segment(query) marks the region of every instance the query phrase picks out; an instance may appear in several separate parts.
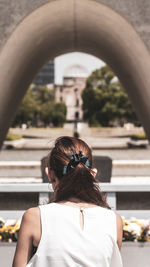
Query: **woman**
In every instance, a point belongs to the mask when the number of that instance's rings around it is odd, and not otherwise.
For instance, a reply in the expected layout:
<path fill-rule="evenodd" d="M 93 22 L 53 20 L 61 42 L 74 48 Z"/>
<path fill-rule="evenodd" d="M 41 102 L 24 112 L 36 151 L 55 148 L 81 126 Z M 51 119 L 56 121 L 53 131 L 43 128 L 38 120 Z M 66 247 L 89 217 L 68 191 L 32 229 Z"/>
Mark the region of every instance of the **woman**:
<path fill-rule="evenodd" d="M 122 267 L 122 262 L 120 252 L 122 241 L 122 219 L 118 214 L 111 210 L 100 190 L 95 178 L 97 170 L 92 168 L 92 156 L 91 151 L 87 144 L 80 139 L 69 137 L 61 137 L 56 140 L 55 145 L 48 157 L 48 164 L 46 170 L 49 180 L 54 190 L 53 201 L 49 204 L 29 209 L 25 213 L 22 220 L 16 251 L 13 264 L 13 267 L 75 267 Z M 33 256 L 33 247 L 38 247 L 36 252 Z"/>

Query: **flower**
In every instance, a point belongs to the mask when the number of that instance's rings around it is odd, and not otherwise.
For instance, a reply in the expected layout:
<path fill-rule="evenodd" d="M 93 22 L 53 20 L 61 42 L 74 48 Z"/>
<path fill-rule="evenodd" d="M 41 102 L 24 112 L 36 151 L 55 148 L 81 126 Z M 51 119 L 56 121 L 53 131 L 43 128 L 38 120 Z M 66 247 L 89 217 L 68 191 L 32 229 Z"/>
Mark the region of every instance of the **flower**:
<path fill-rule="evenodd" d="M 150 242 L 150 220 L 140 219 L 134 218 L 136 217 L 131 217 L 130 219 L 126 219 L 126 218 L 122 216 L 123 224 L 123 241 L 131 241 L 146 242 Z M 19 228 L 20 230 L 21 219 L 15 220 L 10 220 L 4 221 L 1 217 L 0 220 L 0 242 L 16 242 L 18 238 Z"/>
<path fill-rule="evenodd" d="M 0 219 L 0 241 L 5 242 L 16 242 L 18 237 L 18 234 L 20 227 L 21 220 L 9 220 L 5 221 L 2 219 Z"/>
<path fill-rule="evenodd" d="M 123 222 L 123 241 L 129 241 L 150 242 L 150 221 L 148 220 L 141 219 L 137 219 L 134 217 L 132 217 L 128 220 L 123 217 L 122 216 Z"/>

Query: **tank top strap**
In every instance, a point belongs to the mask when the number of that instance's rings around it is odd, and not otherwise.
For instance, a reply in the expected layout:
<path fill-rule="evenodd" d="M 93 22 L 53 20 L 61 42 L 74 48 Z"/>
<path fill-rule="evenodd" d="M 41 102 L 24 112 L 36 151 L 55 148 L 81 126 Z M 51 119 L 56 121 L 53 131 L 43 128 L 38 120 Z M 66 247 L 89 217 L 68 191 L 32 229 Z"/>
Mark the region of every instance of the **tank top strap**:
<path fill-rule="evenodd" d="M 45 205 L 39 205 L 40 213 L 41 226 L 42 234 L 42 239 L 44 235 L 48 226 L 47 224 L 48 222 L 47 218 L 47 214 L 46 209 L 47 211 L 47 206 Z"/>

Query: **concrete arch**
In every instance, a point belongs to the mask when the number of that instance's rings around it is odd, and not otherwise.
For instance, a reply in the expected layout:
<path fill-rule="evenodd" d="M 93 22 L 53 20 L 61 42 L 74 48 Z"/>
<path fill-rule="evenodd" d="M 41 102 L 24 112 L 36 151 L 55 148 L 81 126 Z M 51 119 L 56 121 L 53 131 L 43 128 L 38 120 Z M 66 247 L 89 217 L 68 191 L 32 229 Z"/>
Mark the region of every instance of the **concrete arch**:
<path fill-rule="evenodd" d="M 118 76 L 123 85 L 126 89 L 136 111 L 144 127 L 147 134 L 150 139 L 150 91 L 149 87 L 150 83 L 150 54 L 142 41 L 131 25 L 120 15 L 98 1 L 94 0 L 53 0 L 37 9 L 25 18 L 18 26 L 5 45 L 0 56 L 0 68 L 1 70 L 0 77 L 0 145 L 15 115 L 17 108 L 29 85 L 40 68 L 49 60 L 59 55 L 73 51 L 79 51 L 91 54 L 102 59 L 109 64 Z"/>

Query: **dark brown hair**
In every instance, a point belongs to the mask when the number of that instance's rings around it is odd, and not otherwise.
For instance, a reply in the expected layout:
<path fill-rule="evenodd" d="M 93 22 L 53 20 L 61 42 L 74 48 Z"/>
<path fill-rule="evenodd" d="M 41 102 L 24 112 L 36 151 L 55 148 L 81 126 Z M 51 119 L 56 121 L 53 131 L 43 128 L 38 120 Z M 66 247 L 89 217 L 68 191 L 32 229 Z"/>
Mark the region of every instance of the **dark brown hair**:
<path fill-rule="evenodd" d="M 59 180 L 59 184 L 54 196 L 54 202 L 57 202 L 67 200 L 72 197 L 78 198 L 80 200 L 88 203 L 92 203 L 100 206 L 105 207 L 110 209 L 109 205 L 107 204 L 105 196 L 101 192 L 97 180 L 93 178 L 92 171 L 93 162 L 91 150 L 87 144 L 82 140 L 77 138 L 65 136 L 56 139 L 54 148 L 53 148 L 48 157 L 48 167 L 53 170 L 56 176 Z M 91 168 L 87 167 L 83 162 L 79 162 L 75 168 L 73 168 L 63 175 L 64 166 L 67 166 L 69 162 L 71 157 L 74 153 L 78 154 L 81 153 L 90 161 Z"/>

